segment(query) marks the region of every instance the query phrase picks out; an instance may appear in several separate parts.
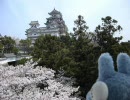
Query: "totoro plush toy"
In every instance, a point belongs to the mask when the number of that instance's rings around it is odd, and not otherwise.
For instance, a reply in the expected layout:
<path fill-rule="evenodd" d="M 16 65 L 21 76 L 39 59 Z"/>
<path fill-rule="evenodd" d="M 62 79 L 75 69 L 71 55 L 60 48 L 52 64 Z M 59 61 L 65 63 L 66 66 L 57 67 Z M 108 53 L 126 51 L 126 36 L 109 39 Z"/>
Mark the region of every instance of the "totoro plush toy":
<path fill-rule="evenodd" d="M 104 53 L 99 57 L 98 64 L 98 78 L 96 82 L 92 87 L 90 91 L 88 93 L 86 97 L 86 100 L 130 100 L 130 57 L 125 53 L 120 53 L 117 58 L 117 65 L 118 71 L 115 71 L 114 68 L 113 60 L 109 53 Z"/>

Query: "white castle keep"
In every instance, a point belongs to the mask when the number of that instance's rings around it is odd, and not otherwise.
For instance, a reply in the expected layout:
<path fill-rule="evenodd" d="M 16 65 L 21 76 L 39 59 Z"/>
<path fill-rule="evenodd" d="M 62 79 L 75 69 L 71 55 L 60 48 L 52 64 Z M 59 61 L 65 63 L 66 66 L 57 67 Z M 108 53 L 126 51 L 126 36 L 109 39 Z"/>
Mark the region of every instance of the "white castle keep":
<path fill-rule="evenodd" d="M 55 7 L 54 10 L 47 14 L 51 15 L 49 16 L 51 17 L 47 18 L 46 24 L 45 22 L 46 27 L 39 27 L 39 22 L 37 21 L 30 21 L 32 22 L 28 25 L 32 26 L 28 29 L 26 31 L 27 38 L 31 40 L 33 45 L 34 42 L 35 44 L 35 40 L 40 36 L 43 35 L 48 34 L 56 36 L 65 35 L 67 32 L 67 26 L 66 26 L 64 21 L 62 17 L 62 15 L 59 11 L 55 10 Z"/>

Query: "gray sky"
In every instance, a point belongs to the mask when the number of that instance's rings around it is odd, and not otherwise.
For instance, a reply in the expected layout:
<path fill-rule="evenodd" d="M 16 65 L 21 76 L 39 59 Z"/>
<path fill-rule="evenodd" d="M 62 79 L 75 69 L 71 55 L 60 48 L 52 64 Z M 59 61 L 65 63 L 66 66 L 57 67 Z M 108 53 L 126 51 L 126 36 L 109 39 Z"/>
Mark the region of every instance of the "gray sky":
<path fill-rule="evenodd" d="M 45 26 L 44 23 L 46 22 L 46 18 L 48 18 L 49 17 L 48 12 L 51 12 L 54 8 L 62 13 L 63 17 L 64 20 L 67 26 L 68 26 L 69 32 L 73 32 L 72 29 L 74 26 L 74 20 L 77 19 L 77 16 L 80 15 L 84 16 L 85 21 L 86 21 L 88 26 L 89 26 L 90 31 L 94 31 L 95 27 L 100 24 L 101 24 L 101 19 L 102 17 L 111 16 L 112 18 L 117 20 L 119 25 L 120 24 L 123 28 L 123 32 L 122 30 L 121 34 L 123 37 L 123 41 L 125 41 L 130 40 L 130 33 L 129 29 L 130 25 L 130 0 L 0 0 L 0 32 L 3 36 L 6 35 L 19 38 L 22 39 L 26 39 L 25 30 L 29 28 L 29 23 L 32 21 L 39 21 L 41 27 Z"/>

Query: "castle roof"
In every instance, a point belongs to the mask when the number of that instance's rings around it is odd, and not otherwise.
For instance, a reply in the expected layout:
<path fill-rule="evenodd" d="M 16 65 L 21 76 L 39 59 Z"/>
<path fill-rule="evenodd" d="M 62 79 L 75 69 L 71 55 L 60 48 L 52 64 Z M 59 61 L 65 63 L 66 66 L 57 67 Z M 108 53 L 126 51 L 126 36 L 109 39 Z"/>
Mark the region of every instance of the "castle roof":
<path fill-rule="evenodd" d="M 52 12 L 51 10 L 50 14 L 49 12 L 50 15 L 57 14 L 61 14 L 59 11 L 55 10 L 55 7 Z"/>
<path fill-rule="evenodd" d="M 32 22 L 28 25 L 39 25 L 39 22 L 37 21 L 30 21 Z"/>

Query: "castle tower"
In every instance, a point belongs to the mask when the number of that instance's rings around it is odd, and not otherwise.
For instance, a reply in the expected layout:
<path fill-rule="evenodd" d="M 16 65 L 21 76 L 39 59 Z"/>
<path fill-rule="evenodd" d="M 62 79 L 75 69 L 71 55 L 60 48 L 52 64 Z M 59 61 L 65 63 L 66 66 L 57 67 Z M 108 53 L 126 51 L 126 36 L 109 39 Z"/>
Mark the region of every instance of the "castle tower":
<path fill-rule="evenodd" d="M 49 16 L 51 17 L 47 18 L 47 22 L 45 24 L 47 28 L 58 28 L 59 30 L 59 34 L 62 35 L 60 34 L 65 34 L 67 31 L 67 26 L 66 26 L 64 21 L 62 17 L 62 15 L 59 11 L 55 10 L 55 7 L 54 10 L 47 14 L 51 15 Z"/>
<path fill-rule="evenodd" d="M 32 28 L 38 28 L 39 26 L 39 25 L 38 21 L 31 21 L 31 23 L 29 24 L 31 27 Z"/>
<path fill-rule="evenodd" d="M 41 35 L 49 34 L 52 35 L 56 36 L 65 35 L 67 32 L 67 26 L 66 26 L 64 21 L 62 17 L 62 14 L 54 8 L 50 13 L 47 13 L 51 16 L 48 18 L 46 18 L 47 20 L 45 24 L 46 27 L 39 27 L 39 25 L 38 21 L 30 21 L 32 22 L 28 25 L 32 26 L 30 28 L 26 30 L 26 34 L 28 39 L 32 40 L 32 44 L 36 42 L 34 41 Z"/>

